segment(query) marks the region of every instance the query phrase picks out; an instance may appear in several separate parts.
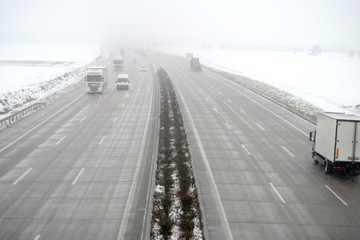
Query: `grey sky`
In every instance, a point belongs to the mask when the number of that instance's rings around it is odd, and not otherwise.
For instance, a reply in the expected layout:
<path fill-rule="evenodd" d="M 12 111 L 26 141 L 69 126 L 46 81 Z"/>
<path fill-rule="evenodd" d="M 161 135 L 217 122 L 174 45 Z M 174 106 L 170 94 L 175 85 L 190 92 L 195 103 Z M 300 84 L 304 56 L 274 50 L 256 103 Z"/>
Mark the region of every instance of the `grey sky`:
<path fill-rule="evenodd" d="M 346 45 L 355 48 L 360 48 L 360 0 L 206 0 L 155 0 L 151 1 L 143 0 L 96 0 L 0 0 L 0 36 L 3 40 L 21 38 L 28 38 L 33 41 L 80 42 L 88 43 L 107 42 L 113 42 L 160 43 L 188 43 L 192 42 L 206 44 L 241 44 L 290 46 L 295 45 L 305 46 L 317 43 L 330 47 Z"/>

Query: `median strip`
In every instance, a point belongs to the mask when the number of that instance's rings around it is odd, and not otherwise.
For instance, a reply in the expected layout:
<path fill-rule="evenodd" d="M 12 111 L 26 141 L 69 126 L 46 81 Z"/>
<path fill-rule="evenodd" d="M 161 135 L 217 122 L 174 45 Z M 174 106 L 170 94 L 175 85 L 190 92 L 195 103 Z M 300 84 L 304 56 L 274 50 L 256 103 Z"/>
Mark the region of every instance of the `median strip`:
<path fill-rule="evenodd" d="M 154 195 L 152 221 L 151 239 L 204 239 L 202 227 L 200 205 L 198 198 L 195 181 L 192 170 L 190 152 L 189 152 L 187 139 L 179 106 L 177 101 L 175 92 L 169 76 L 165 70 L 159 69 L 157 72 L 160 83 L 161 105 L 160 121 L 159 144 L 156 174 L 156 187 Z"/>

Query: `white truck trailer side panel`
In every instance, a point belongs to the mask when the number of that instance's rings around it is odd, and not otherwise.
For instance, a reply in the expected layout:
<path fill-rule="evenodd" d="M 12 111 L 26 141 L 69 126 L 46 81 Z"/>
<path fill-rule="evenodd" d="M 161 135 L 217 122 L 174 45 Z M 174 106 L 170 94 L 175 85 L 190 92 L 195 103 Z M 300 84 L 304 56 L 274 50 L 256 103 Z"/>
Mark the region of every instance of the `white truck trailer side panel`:
<path fill-rule="evenodd" d="M 317 128 L 316 135 L 315 152 L 321 155 L 327 159 L 332 162 L 336 161 L 343 162 L 360 162 L 360 117 L 353 115 L 346 115 L 342 113 L 319 113 L 317 119 Z"/>
<path fill-rule="evenodd" d="M 356 161 L 359 161 L 360 163 L 360 122 L 357 122 L 357 126 L 356 139 L 354 140 L 356 140 L 355 144 L 356 142 L 355 147 L 355 157 L 358 158 L 354 160 Z"/>
<path fill-rule="evenodd" d="M 322 114 L 318 114 L 317 119 L 316 143 L 315 147 L 315 151 L 331 161 L 335 160 L 334 159 L 335 153 L 336 126 L 336 119 L 334 119 Z"/>
<path fill-rule="evenodd" d="M 338 161 L 352 161 L 354 143 L 355 131 L 355 126 L 356 122 L 353 122 L 339 121 L 338 124 L 337 138 L 336 145 L 336 149 L 335 160 Z"/>

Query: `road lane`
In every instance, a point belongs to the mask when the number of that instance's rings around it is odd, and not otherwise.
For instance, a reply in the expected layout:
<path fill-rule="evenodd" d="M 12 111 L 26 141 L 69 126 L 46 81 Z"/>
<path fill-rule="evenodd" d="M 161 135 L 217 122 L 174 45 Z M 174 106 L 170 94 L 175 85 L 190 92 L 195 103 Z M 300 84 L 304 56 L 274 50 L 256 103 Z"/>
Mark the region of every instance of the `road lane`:
<path fill-rule="evenodd" d="M 102 95 L 90 95 L 84 94 L 85 89 L 75 90 L 65 99 L 60 99 L 60 103 L 73 102 L 63 111 L 48 119 L 56 111 L 51 105 L 32 117 L 32 121 L 20 122 L 0 135 L 1 143 L 10 142 L 20 136 L 18 126 L 22 129 L 32 129 L 31 125 L 43 124 L 2 151 L 0 158 L 0 239 L 117 239 L 124 211 L 128 212 L 124 234 L 124 238 L 139 239 L 147 227 L 145 221 L 145 211 L 136 211 L 139 207 L 144 209 L 147 203 L 143 197 L 148 195 L 154 154 L 157 135 L 158 102 L 156 98 L 158 90 L 151 71 L 145 74 L 139 73 L 137 66 L 127 65 L 131 80 L 130 91 L 117 91 L 115 85 L 116 73 L 111 72 L 108 87 Z M 130 189 L 133 193 L 132 202 L 127 204 Z M 134 173 L 140 175 L 134 185 Z M 53 104 L 59 107 L 58 102 Z M 138 148 L 143 145 L 142 151 Z"/>
<path fill-rule="evenodd" d="M 320 166 L 314 166 L 310 155 L 311 145 L 306 134 L 315 128 L 312 124 L 257 95 L 207 70 L 195 73 L 189 70 L 189 64 L 184 58 L 164 56 L 151 58 L 168 71 L 179 94 L 183 96 L 180 102 L 189 139 L 191 152 L 195 163 L 194 169 L 199 183 L 206 224 L 211 239 L 229 239 L 225 226 L 222 222 L 221 211 L 214 196 L 209 175 L 213 176 L 234 239 L 356 239 L 359 235 L 360 220 L 358 218 L 360 212 L 358 180 L 347 180 L 337 176 L 326 176 Z M 204 149 L 211 172 L 207 169 L 201 148 Z M 329 185 L 336 195 L 324 187 Z M 199 148 L 196 134 L 202 143 Z M 347 206 L 342 201 L 347 202 Z"/>

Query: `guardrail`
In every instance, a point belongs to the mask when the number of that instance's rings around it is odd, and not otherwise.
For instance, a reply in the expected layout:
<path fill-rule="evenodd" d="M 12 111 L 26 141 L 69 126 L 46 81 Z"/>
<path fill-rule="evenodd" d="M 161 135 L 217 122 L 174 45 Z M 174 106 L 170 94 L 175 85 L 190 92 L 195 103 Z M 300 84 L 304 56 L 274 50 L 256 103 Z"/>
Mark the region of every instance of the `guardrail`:
<path fill-rule="evenodd" d="M 36 103 L 29 106 L 20 111 L 9 116 L 5 118 L 0 120 L 0 130 L 2 130 L 6 128 L 11 125 L 12 125 L 25 116 L 26 116 L 39 109 L 44 107 L 46 103 L 42 102 L 40 103 Z"/>

